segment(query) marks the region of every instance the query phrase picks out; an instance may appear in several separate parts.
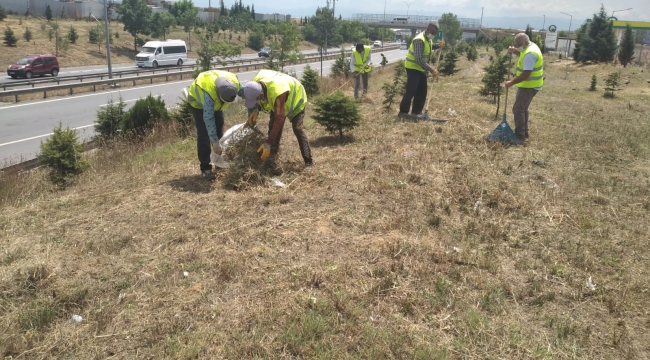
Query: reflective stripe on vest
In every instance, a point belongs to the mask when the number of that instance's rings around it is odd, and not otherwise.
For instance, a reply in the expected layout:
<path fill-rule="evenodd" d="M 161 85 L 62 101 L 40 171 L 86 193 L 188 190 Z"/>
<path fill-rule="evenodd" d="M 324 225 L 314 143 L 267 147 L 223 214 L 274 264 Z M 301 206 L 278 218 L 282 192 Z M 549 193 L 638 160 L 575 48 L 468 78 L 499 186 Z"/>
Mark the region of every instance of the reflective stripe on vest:
<path fill-rule="evenodd" d="M 214 102 L 214 111 L 218 111 L 226 109 L 230 103 L 226 102 L 222 102 L 217 93 L 216 82 L 216 78 L 223 77 L 234 83 L 238 91 L 240 90 L 240 84 L 236 75 L 227 71 L 217 70 L 210 70 L 201 73 L 190 86 L 188 94 L 189 95 L 188 100 L 191 106 L 198 109 L 203 109 L 204 105 L 204 94 L 207 93 Z"/>
<path fill-rule="evenodd" d="M 543 56 L 538 46 L 534 43 L 530 42 L 529 44 L 520 55 L 517 63 L 515 76 L 519 76 L 524 70 L 523 69 L 524 58 L 527 54 L 532 53 L 537 56 L 537 60 L 531 72 L 530 76 L 526 80 L 516 84 L 517 87 L 522 88 L 539 88 L 543 86 L 543 71 L 544 65 L 543 60 Z"/>
<path fill-rule="evenodd" d="M 285 116 L 291 119 L 305 108 L 307 101 L 307 96 L 303 86 L 297 79 L 289 75 L 271 70 L 264 69 L 259 71 L 257 75 L 253 78 L 253 81 L 261 82 L 265 84 L 267 92 L 266 99 L 260 102 L 265 111 L 269 112 L 273 111 L 274 104 L 278 96 L 288 92 L 288 96 L 285 105 Z"/>
<path fill-rule="evenodd" d="M 354 71 L 362 74 L 364 73 L 368 73 L 373 70 L 371 66 L 369 66 L 366 70 L 365 65 L 371 51 L 371 48 L 368 46 L 364 46 L 364 54 L 362 59 L 361 55 L 357 52 L 356 48 L 354 49 L 353 49 L 352 53 L 355 58 Z"/>
<path fill-rule="evenodd" d="M 415 62 L 414 45 L 414 41 L 419 40 L 423 41 L 424 45 L 423 54 L 423 59 L 425 63 L 429 63 L 430 59 L 431 51 L 432 47 L 431 42 L 424 34 L 424 32 L 422 32 L 416 36 L 411 43 L 406 57 L 405 64 L 405 68 L 410 69 L 418 70 L 423 72 L 426 70 L 419 65 Z"/>

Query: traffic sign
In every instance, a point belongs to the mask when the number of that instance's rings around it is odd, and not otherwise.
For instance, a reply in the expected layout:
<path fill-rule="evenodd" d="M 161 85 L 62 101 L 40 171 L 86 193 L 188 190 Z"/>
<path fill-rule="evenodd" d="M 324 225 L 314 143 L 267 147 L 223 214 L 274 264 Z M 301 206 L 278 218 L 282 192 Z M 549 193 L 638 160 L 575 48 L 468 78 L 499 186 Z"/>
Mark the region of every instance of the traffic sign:
<path fill-rule="evenodd" d="M 555 25 L 550 25 L 548 28 L 549 32 L 556 32 L 557 28 Z"/>

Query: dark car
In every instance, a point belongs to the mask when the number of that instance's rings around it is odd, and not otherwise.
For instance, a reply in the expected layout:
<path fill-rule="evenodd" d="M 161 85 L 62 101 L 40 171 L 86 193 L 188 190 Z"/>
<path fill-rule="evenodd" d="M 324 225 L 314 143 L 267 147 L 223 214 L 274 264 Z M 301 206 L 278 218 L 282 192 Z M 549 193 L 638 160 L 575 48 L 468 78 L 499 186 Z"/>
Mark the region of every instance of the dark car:
<path fill-rule="evenodd" d="M 261 51 L 258 52 L 258 56 L 261 57 L 269 57 L 272 50 L 268 47 L 264 47 Z"/>
<path fill-rule="evenodd" d="M 59 70 L 59 64 L 56 56 L 49 54 L 42 55 L 40 54 L 30 54 L 23 57 L 8 67 L 7 74 L 13 78 L 21 77 L 30 78 L 37 75 L 41 76 L 46 74 L 50 74 L 53 76 L 58 76 Z"/>

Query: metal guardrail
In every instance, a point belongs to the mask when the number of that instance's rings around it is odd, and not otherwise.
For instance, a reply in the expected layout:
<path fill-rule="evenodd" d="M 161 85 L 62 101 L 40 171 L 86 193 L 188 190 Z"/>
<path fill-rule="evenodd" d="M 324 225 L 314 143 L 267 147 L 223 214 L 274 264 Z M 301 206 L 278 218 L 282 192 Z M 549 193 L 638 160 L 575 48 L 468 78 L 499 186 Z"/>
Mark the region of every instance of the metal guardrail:
<path fill-rule="evenodd" d="M 153 74 L 149 75 L 114 78 L 110 80 L 98 80 L 68 84 L 31 88 L 0 91 L 0 99 L 7 97 L 13 97 L 15 102 L 19 101 L 18 96 L 43 92 L 43 98 L 47 98 L 47 92 L 65 90 L 69 90 L 70 96 L 74 93 L 73 89 L 78 88 L 92 87 L 95 93 L 98 86 L 103 86 L 116 87 L 118 83 L 131 82 L 135 87 L 137 81 L 148 80 L 152 83 L 154 79 L 165 78 L 166 83 L 170 76 L 180 76 L 182 81 L 184 75 L 192 75 L 195 70 L 182 70 L 177 72 L 158 74 Z M 229 66 L 218 68 L 221 70 L 239 72 L 243 69 L 248 70 L 261 68 L 265 65 L 265 61 L 254 63 Z M 320 59 L 320 54 L 315 54 L 315 56 L 308 56 L 298 60 L 296 64 L 301 64 L 313 62 L 316 58 Z M 383 48 L 373 48 L 371 52 L 376 52 L 397 49 L 400 45 L 390 45 Z M 340 51 L 323 56 L 323 60 L 331 60 L 341 55 Z M 352 51 L 344 49 L 344 53 L 347 55 Z"/>

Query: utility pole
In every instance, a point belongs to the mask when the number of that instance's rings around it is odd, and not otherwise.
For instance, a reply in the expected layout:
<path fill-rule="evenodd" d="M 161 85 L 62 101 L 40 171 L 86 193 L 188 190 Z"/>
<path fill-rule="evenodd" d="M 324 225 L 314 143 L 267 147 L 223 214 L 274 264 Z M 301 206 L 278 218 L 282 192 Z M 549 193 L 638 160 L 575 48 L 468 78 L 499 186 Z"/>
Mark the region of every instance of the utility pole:
<path fill-rule="evenodd" d="M 110 41 L 110 37 L 108 21 L 108 8 L 107 4 L 108 0 L 104 0 L 104 5 L 105 15 L 104 13 L 106 40 L 107 59 L 108 67 L 108 78 L 112 80 L 112 71 L 111 58 Z"/>
<path fill-rule="evenodd" d="M 484 9 L 482 6 L 481 18 L 479 28 L 482 28 L 483 10 Z"/>

